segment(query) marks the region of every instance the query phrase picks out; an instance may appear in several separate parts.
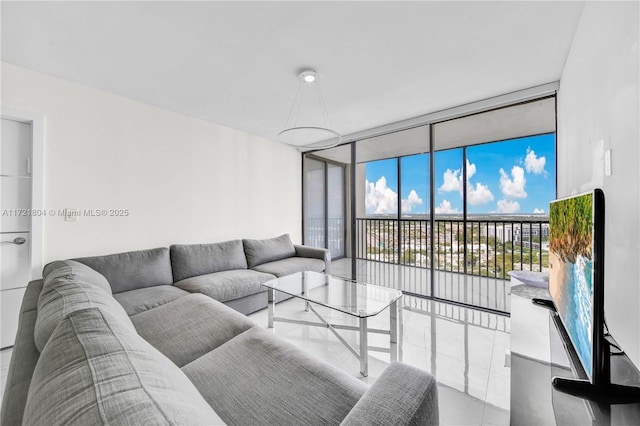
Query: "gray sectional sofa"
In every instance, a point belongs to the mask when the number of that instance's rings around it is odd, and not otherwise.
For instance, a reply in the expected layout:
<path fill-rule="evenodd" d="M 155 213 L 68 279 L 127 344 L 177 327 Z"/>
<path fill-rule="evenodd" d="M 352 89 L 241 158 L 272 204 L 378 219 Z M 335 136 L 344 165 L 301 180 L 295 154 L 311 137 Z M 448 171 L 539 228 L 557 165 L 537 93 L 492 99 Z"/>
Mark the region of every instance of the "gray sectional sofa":
<path fill-rule="evenodd" d="M 73 259 L 90 267 L 106 277 L 112 288 L 114 297 L 121 303 L 129 315 L 136 314 L 179 298 L 191 293 L 201 293 L 221 302 L 244 314 L 248 314 L 267 307 L 267 295 L 262 283 L 277 277 L 307 270 L 330 273 L 331 258 L 328 250 L 293 244 L 288 233 L 275 238 L 262 240 L 237 240 L 208 244 L 173 245 L 169 248 L 158 248 L 118 254 Z M 114 263 L 120 267 L 114 268 Z"/>
<path fill-rule="evenodd" d="M 43 279 L 29 283 L 22 303 L 18 333 L 11 360 L 0 416 L 2 425 L 174 424 L 179 425 L 229 424 L 243 425 L 332 424 L 358 425 L 375 424 L 438 424 L 437 392 L 433 376 L 401 363 L 392 363 L 371 387 L 351 376 L 300 351 L 241 314 L 263 305 L 261 283 L 276 275 L 289 273 L 299 267 L 319 270 L 330 267 L 327 251 L 290 245 L 288 235 L 271 240 L 248 240 L 215 244 L 183 246 L 53 262 L 44 267 Z"/>

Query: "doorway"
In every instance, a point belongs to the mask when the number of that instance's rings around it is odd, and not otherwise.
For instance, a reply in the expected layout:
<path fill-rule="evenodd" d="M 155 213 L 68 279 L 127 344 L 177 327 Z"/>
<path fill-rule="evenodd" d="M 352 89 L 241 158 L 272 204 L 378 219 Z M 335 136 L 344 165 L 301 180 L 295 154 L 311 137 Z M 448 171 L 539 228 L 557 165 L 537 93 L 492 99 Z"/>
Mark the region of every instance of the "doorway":
<path fill-rule="evenodd" d="M 13 346 L 16 334 L 20 307 L 28 282 L 41 277 L 42 261 L 42 220 L 46 214 L 42 205 L 42 118 L 20 112 L 16 113 L 6 112 L 3 108 L 0 126 L 0 174 L 1 186 L 0 209 L 0 299 L 1 315 L 0 348 Z"/>

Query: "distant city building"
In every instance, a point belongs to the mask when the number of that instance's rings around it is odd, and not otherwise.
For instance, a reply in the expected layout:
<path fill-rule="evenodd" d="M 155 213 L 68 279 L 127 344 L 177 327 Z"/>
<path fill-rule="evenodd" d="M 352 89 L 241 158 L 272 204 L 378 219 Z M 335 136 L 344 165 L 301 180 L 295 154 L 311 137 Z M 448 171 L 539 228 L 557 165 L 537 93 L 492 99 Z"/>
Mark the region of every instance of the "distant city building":
<path fill-rule="evenodd" d="M 482 236 L 490 237 L 494 237 L 500 242 L 514 242 L 518 243 L 522 241 L 530 241 L 531 239 L 548 238 L 549 234 L 549 223 L 533 223 L 529 224 L 511 223 L 505 223 L 487 227 L 480 227 Z"/>

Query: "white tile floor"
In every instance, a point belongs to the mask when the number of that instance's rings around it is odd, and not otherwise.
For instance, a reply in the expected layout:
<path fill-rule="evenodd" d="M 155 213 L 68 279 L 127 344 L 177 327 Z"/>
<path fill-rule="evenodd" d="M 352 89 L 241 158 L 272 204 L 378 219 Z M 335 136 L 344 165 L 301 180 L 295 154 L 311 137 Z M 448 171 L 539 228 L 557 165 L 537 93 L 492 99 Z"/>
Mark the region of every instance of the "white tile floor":
<path fill-rule="evenodd" d="M 403 361 L 434 374 L 439 386 L 440 421 L 442 425 L 509 425 L 510 373 L 509 368 L 505 367 L 505 351 L 509 349 L 510 323 L 506 317 L 433 301 L 404 296 Z M 358 361 L 328 329 L 276 322 L 273 332 L 305 351 L 368 383 L 373 382 L 389 363 L 389 354 L 371 352 L 369 364 L 369 378 L 360 377 Z M 305 313 L 302 301 L 294 299 L 277 304 L 276 315 L 316 321 L 313 313 Z M 3 392 L 11 353 L 10 349 L 0 351 L 1 378 L 0 397 Z M 352 317 L 318 307 L 318 311 L 332 321 L 344 324 L 355 323 Z M 370 320 L 370 328 L 388 328 L 389 319 L 386 311 Z M 369 334 L 370 346 L 388 346 L 388 335 Z M 267 311 L 263 310 L 249 316 L 260 325 L 267 327 Z M 358 342 L 356 332 L 343 331 L 343 336 L 354 345 Z"/>
<path fill-rule="evenodd" d="M 505 365 L 505 354 L 509 347 L 510 322 L 507 317 L 442 303 L 405 296 L 403 351 L 403 361 L 434 374 L 439 384 L 440 421 L 444 425 L 509 425 L 510 385 L 510 370 Z M 373 382 L 389 363 L 389 354 L 370 352 L 369 377 L 361 377 L 357 360 L 328 329 L 276 322 L 273 332 L 305 351 L 368 383 Z M 304 303 L 294 299 L 277 304 L 276 316 L 316 321 L 315 314 L 304 312 Z M 316 308 L 329 320 L 343 324 L 356 324 L 352 317 L 322 308 Z M 386 311 L 369 321 L 370 328 L 389 328 L 389 319 Z M 388 346 L 388 335 L 369 334 L 370 346 Z M 265 328 L 267 324 L 267 311 L 263 310 L 249 316 Z M 356 347 L 357 332 L 344 331 L 343 336 Z"/>

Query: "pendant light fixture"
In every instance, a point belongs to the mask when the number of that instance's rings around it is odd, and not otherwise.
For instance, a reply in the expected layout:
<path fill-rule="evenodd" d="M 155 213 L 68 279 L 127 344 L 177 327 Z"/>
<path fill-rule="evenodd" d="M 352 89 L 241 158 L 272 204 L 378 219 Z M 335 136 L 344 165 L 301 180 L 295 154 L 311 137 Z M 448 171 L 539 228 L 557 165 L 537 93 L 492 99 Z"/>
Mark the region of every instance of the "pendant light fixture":
<path fill-rule="evenodd" d="M 283 130 L 278 133 L 277 139 L 281 142 L 297 147 L 301 151 L 331 148 L 341 143 L 342 137 L 339 133 L 331 128 L 326 107 L 320 90 L 319 75 L 315 70 L 308 69 L 303 71 L 298 75 L 299 81 L 299 87 Z"/>

